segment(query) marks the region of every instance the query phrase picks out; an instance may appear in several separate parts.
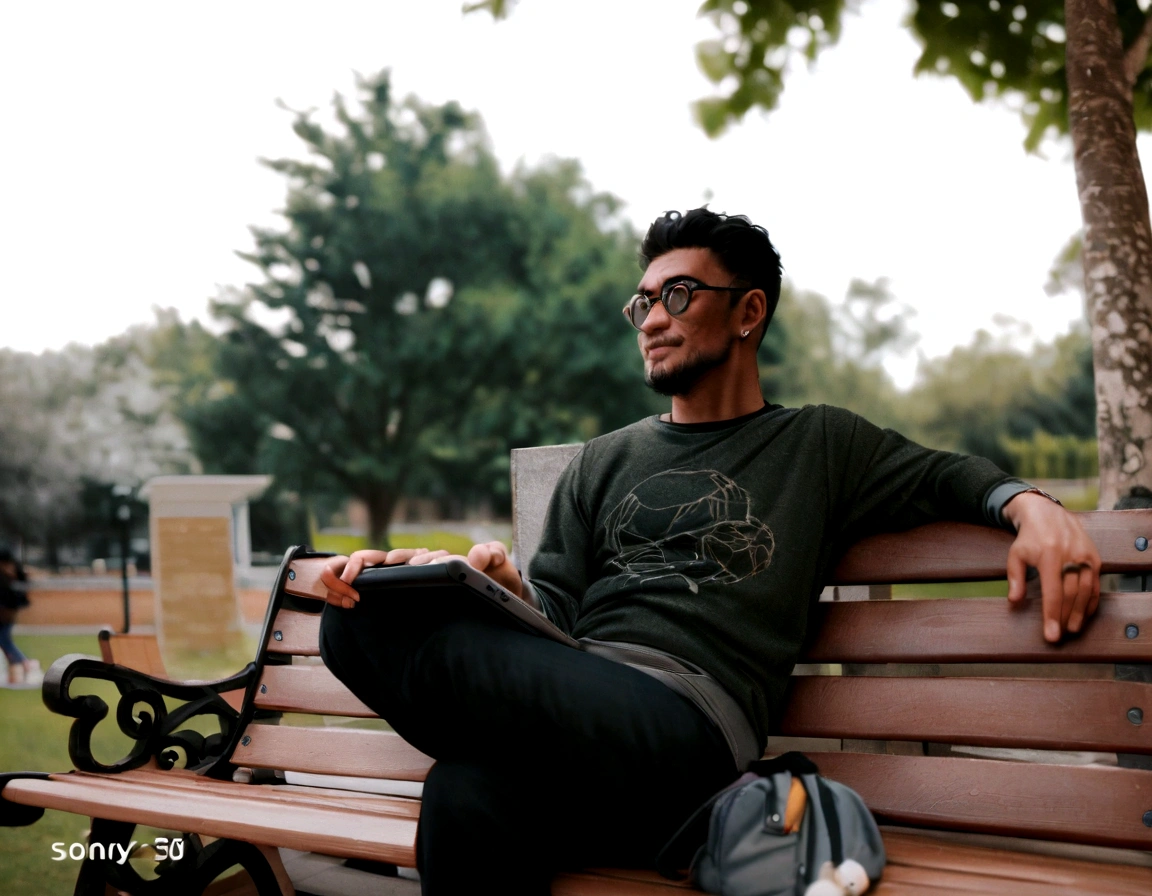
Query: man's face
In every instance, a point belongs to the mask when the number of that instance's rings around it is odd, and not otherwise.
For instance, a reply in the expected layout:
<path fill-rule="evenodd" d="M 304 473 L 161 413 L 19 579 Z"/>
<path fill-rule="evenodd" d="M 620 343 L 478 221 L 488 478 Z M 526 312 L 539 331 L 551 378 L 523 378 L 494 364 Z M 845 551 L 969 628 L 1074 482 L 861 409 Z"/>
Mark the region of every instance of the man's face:
<path fill-rule="evenodd" d="M 699 291 L 694 293 L 687 309 L 675 317 L 668 314 L 661 302 L 654 305 L 638 331 L 638 342 L 644 362 L 646 384 L 662 395 L 686 395 L 711 371 L 727 362 L 737 338 L 733 328 L 732 293 L 724 291 Z M 659 296 L 664 286 L 682 280 L 714 286 L 729 286 L 734 278 L 708 248 L 684 248 L 673 250 L 653 260 L 648 267 L 637 290 L 651 297 Z"/>

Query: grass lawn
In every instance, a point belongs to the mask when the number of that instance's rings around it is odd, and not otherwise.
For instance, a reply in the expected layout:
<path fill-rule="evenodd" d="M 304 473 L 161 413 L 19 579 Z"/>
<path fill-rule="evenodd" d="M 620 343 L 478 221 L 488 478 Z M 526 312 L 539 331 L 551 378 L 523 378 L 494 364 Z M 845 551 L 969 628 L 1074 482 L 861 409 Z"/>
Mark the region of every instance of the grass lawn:
<path fill-rule="evenodd" d="M 90 819 L 58 811 L 46 811 L 43 818 L 27 828 L 0 827 L 0 873 L 4 879 L 3 892 L 15 896 L 66 896 L 73 892 L 80 862 L 69 859 L 53 861 L 52 843 L 62 843 L 65 850 L 73 843 L 85 842 Z M 69 730 L 72 720 L 49 712 L 42 702 L 39 688 L 26 690 L 0 689 L 0 771 L 65 771 L 73 767 L 67 748 Z M 78 636 L 54 635 L 18 636 L 17 643 L 26 654 L 39 660 L 45 669 L 58 657 L 72 652 L 100 656 L 96 634 Z M 126 754 L 129 740 L 116 729 L 114 718 L 117 694 L 112 684 L 91 681 L 84 691 L 100 695 L 110 707 L 109 717 L 96 728 L 92 747 L 98 761 L 111 762 Z M 206 678 L 221 677 L 237 670 L 226 656 L 200 656 L 196 662 L 199 674 Z M 168 832 L 139 829 L 135 838 L 147 842 Z M 148 869 L 134 862 L 143 875 Z"/>
<path fill-rule="evenodd" d="M 472 546 L 474 542 L 465 536 L 450 532 L 438 531 L 431 531 L 423 533 L 391 533 L 389 537 L 392 548 L 427 548 L 431 550 L 446 550 L 451 553 L 465 555 Z M 315 550 L 332 552 L 346 555 L 368 547 L 367 537 L 354 535 L 314 533 L 312 537 L 312 545 Z"/>

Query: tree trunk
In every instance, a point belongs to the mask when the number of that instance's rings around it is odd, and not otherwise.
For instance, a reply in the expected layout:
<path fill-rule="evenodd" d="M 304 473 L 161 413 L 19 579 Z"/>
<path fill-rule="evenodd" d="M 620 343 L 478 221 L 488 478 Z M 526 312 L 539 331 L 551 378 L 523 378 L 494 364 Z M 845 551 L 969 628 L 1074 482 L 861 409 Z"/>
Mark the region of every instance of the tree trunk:
<path fill-rule="evenodd" d="M 368 511 L 369 519 L 368 547 L 386 550 L 391 547 L 388 532 L 391 519 L 398 497 L 397 489 L 377 484 L 366 487 L 360 496 L 365 502 Z"/>
<path fill-rule="evenodd" d="M 1152 263 L 1148 199 L 1136 146 L 1131 83 L 1125 64 L 1125 51 L 1113 0 L 1066 0 L 1068 106 L 1076 175 L 1084 225 L 1083 266 L 1092 327 L 1100 472 L 1100 507 L 1108 508 L 1152 485 Z"/>

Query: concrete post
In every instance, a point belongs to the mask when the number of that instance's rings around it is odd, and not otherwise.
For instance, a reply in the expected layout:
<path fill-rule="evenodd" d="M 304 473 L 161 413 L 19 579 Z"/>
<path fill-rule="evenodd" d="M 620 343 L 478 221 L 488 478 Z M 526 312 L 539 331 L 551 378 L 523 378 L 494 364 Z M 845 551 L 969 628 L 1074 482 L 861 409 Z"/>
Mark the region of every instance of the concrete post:
<path fill-rule="evenodd" d="M 270 476 L 207 475 L 203 476 L 163 476 L 147 481 L 140 494 L 148 499 L 156 631 L 161 653 L 169 667 L 180 665 L 180 656 L 211 650 L 237 648 L 241 643 L 241 621 L 234 580 L 234 567 L 237 562 L 251 563 L 247 500 L 260 495 L 272 481 Z"/>

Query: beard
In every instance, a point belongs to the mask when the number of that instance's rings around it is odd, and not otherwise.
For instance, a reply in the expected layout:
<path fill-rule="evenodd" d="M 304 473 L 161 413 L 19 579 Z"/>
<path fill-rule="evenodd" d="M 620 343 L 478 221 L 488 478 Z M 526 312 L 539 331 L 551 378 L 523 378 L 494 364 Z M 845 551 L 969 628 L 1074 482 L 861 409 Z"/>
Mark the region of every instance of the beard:
<path fill-rule="evenodd" d="M 693 354 L 677 367 L 673 369 L 660 371 L 645 371 L 645 384 L 659 394 L 665 396 L 684 396 L 691 392 L 707 373 L 726 362 L 732 350 L 731 341 L 727 346 L 709 355 L 698 352 Z"/>

